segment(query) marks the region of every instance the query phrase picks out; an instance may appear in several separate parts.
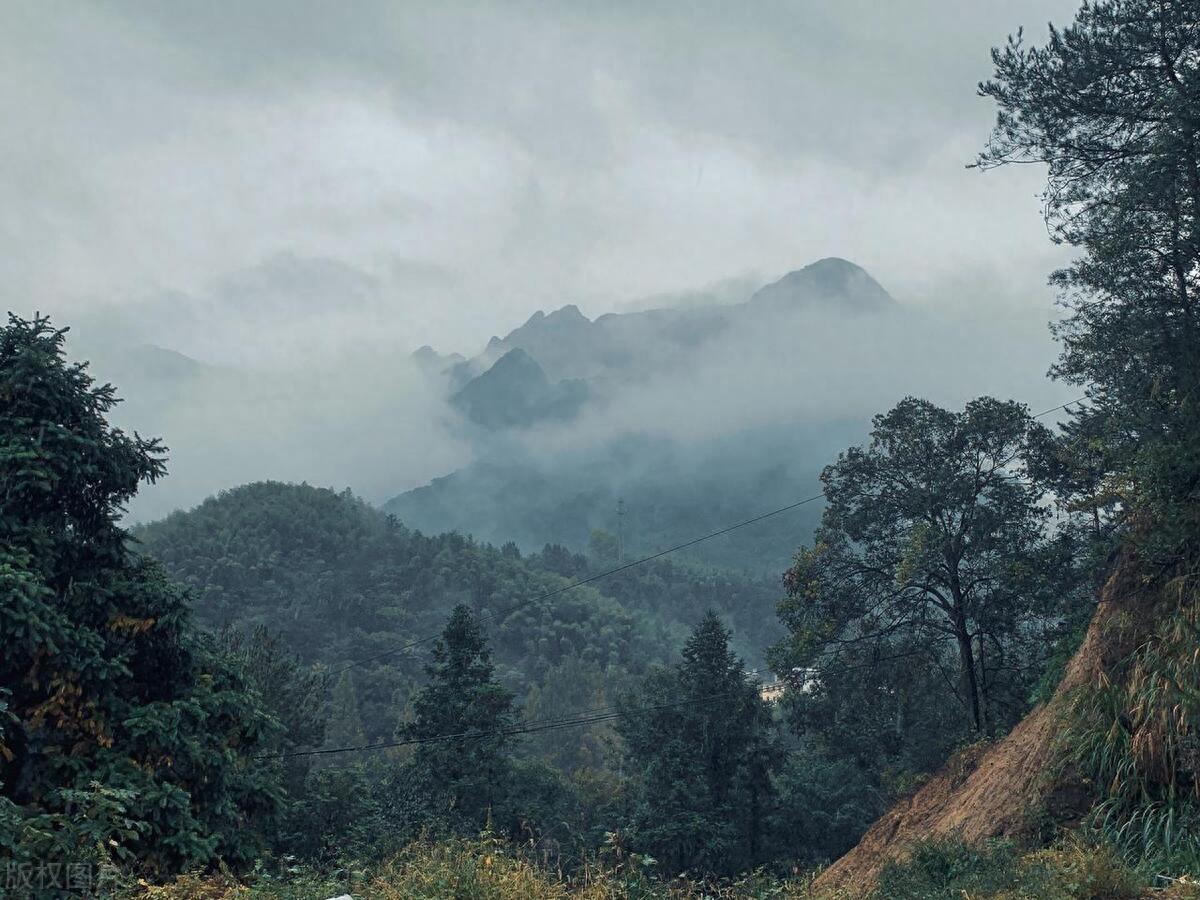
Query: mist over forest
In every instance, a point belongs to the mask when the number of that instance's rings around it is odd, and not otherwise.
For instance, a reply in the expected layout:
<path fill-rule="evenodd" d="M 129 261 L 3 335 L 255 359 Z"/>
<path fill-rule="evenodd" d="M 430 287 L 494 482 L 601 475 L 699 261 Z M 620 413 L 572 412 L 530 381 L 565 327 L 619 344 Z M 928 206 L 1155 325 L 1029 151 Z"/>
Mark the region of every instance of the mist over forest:
<path fill-rule="evenodd" d="M 140 493 L 129 513 L 136 522 L 194 505 L 217 490 L 268 477 L 351 489 L 425 531 L 455 530 L 497 543 L 512 539 L 529 551 L 557 541 L 582 551 L 592 530 L 616 531 L 617 501 L 623 499 L 630 550 L 652 552 L 691 536 L 697 524 L 716 526 L 770 509 L 775 499 L 811 495 L 825 460 L 865 435 L 872 412 L 910 394 L 954 405 L 976 394 L 1018 396 L 1038 409 L 1058 404 L 1069 394 L 1043 377 L 1053 352 L 1045 322 L 1014 322 L 975 299 L 964 310 L 898 300 L 853 262 L 833 258 L 810 263 L 731 302 L 723 296 L 676 306 L 587 317 L 573 304 L 541 312 L 465 354 L 424 345 L 413 352 L 383 325 L 383 306 L 324 268 L 287 261 L 239 281 L 226 305 L 196 303 L 181 321 L 170 298 L 115 318 L 110 315 L 76 326 L 84 347 L 101 336 L 94 363 L 98 374 L 124 386 L 130 399 L 115 414 L 122 426 L 167 438 L 179 474 Z M 751 534 L 742 549 L 715 547 L 706 557 L 726 565 L 779 569 L 820 513 Z M 362 339 L 362 347 L 335 347 L 321 310 Z M 257 359 L 234 350 L 268 330 L 279 344 Z M 319 313 L 286 325 L 305 308 Z M 293 353 L 304 359 L 301 369 L 287 361 Z"/>

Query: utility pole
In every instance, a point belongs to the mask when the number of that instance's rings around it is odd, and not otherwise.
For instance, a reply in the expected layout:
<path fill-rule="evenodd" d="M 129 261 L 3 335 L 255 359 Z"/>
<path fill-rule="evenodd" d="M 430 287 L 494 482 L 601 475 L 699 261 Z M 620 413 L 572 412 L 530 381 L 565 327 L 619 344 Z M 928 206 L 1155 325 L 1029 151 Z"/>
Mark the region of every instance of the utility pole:
<path fill-rule="evenodd" d="M 625 508 L 623 499 L 619 498 L 617 504 L 617 543 L 618 565 L 624 562 L 624 527 L 623 523 L 625 512 Z"/>

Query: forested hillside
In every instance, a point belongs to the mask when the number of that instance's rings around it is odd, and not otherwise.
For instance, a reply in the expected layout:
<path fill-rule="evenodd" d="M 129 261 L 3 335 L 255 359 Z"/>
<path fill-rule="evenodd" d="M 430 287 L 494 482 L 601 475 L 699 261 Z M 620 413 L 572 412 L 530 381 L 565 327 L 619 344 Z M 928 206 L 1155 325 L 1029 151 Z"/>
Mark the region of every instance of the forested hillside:
<path fill-rule="evenodd" d="M 362 659 L 350 672 L 366 736 L 375 739 L 390 736 L 405 708 L 395 697 L 404 697 L 420 674 L 427 647 L 407 643 L 438 631 L 453 608 L 461 603 L 488 622 L 500 679 L 523 698 L 535 687 L 554 692 L 562 666 L 584 664 L 620 682 L 623 675 L 667 660 L 708 608 L 717 611 L 736 630 L 736 646 L 761 669 L 765 650 L 782 632 L 772 611 L 783 590 L 777 581 L 749 578 L 661 560 L 567 591 L 567 585 L 616 566 L 615 545 L 599 539 L 593 557 L 552 546 L 525 557 L 511 544 L 496 548 L 457 534 L 425 536 L 349 494 L 303 485 L 259 483 L 227 491 L 192 510 L 134 530 L 138 551 L 158 559 L 172 576 L 192 590 L 198 619 L 212 630 L 265 628 L 306 665 L 319 664 L 334 672 Z"/>
<path fill-rule="evenodd" d="M 575 551 L 587 549 L 595 530 L 615 536 L 621 530 L 629 557 L 654 553 L 697 536 L 818 493 L 821 462 L 863 433 L 864 421 L 838 418 L 813 427 L 802 424 L 756 427 L 692 448 L 681 447 L 676 441 L 643 433 L 615 438 L 599 446 L 558 459 L 540 454 L 535 458 L 503 451 L 388 501 L 382 508 L 427 530 L 467 532 L 487 541 L 514 541 L 524 548 L 540 548 L 548 535 Z M 776 581 L 800 542 L 812 533 L 820 518 L 820 505 L 809 505 L 780 518 L 689 549 L 682 555 L 714 566 Z"/>

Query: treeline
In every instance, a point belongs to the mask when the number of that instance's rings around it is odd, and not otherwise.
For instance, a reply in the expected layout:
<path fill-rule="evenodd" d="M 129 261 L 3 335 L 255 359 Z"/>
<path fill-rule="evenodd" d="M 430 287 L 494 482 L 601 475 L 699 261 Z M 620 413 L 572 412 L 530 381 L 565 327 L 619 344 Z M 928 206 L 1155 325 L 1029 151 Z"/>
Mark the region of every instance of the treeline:
<path fill-rule="evenodd" d="M 497 548 L 455 533 L 424 536 L 349 494 L 303 485 L 264 482 L 228 490 L 195 508 L 133 531 L 133 550 L 158 560 L 177 581 L 192 590 L 197 618 L 208 630 L 248 635 L 260 628 L 307 667 L 319 666 L 345 696 L 352 695 L 358 720 L 354 727 L 373 740 L 393 735 L 427 658 L 428 642 L 408 645 L 439 633 L 452 609 L 461 604 L 487 621 L 500 680 L 519 697 L 572 689 L 564 682 L 601 675 L 614 686 L 656 662 L 666 663 L 707 609 L 714 609 L 741 634 L 734 644 L 753 668 L 765 668 L 764 649 L 783 633 L 773 610 L 783 591 L 779 582 L 661 559 L 573 589 L 568 586 L 618 565 L 605 534 L 597 533 L 592 554 L 574 553 L 556 544 L 524 557 L 512 543 Z"/>

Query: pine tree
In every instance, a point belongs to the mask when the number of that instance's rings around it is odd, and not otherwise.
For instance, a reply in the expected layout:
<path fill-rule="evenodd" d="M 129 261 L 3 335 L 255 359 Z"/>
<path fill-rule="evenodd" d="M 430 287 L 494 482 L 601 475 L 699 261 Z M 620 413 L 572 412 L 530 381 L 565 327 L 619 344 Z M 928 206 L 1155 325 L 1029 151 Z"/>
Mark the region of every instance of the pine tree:
<path fill-rule="evenodd" d="M 211 645 L 191 634 L 187 596 L 150 561 L 132 556 L 118 517 L 141 483 L 157 480 L 165 471 L 161 444 L 110 427 L 105 416 L 117 401 L 112 386 L 96 386 L 83 365 L 66 362 L 63 332 L 41 317 L 28 321 L 12 315 L 0 333 L 0 648 L 0 679 L 8 707 L 0 751 L 0 795 L 25 823 L 10 849 L 41 840 L 35 824 L 55 816 L 66 832 L 54 839 L 59 853 L 70 838 L 82 792 L 120 799 L 121 822 L 109 847 L 114 854 L 136 858 L 144 871 L 171 871 L 224 858 L 234 864 L 248 860 L 258 848 L 254 825 L 273 812 L 279 795 L 273 773 L 246 760 L 273 723 Z M 82 830 L 80 842 L 96 845 Z"/>
<path fill-rule="evenodd" d="M 473 833 L 485 825 L 491 809 L 504 801 L 512 773 L 509 752 L 511 737 L 502 732 L 516 724 L 512 695 L 495 680 L 491 656 L 480 626 L 466 606 L 455 607 L 443 632 L 432 651 L 433 661 L 425 670 L 430 682 L 413 698 L 414 721 L 403 728 L 402 734 L 409 739 L 454 738 L 419 744 L 411 768 L 422 791 L 430 798 L 435 814 L 452 829 Z"/>
<path fill-rule="evenodd" d="M 1104 491 L 1096 492 L 1096 478 L 1085 480 L 1085 502 L 1095 503 L 1098 493 L 1112 516 L 1136 523 L 1144 557 L 1148 549 L 1168 562 L 1175 556 L 1200 557 L 1200 277 L 1200 6 L 1193 0 L 1097 0 L 1082 6 L 1070 27 L 1051 31 L 1044 46 L 1031 46 L 1019 35 L 994 52 L 995 76 L 979 89 L 998 104 L 997 126 L 978 164 L 985 168 L 1014 163 L 1044 163 L 1049 174 L 1043 209 L 1054 239 L 1078 249 L 1078 258 L 1053 276 L 1069 315 L 1055 328 L 1063 350 L 1054 375 L 1086 388 L 1089 402 L 1075 414 L 1084 434 L 1104 436 Z"/>
<path fill-rule="evenodd" d="M 655 856 L 668 872 L 693 871 L 728 875 L 763 862 L 769 851 L 765 829 L 775 798 L 770 777 L 782 761 L 769 708 L 759 697 L 757 684 L 746 676 L 742 661 L 729 649 L 729 632 L 711 611 L 698 625 L 684 647 L 679 665 L 650 673 L 637 697 L 631 698 L 620 727 L 634 771 L 639 772 L 633 832 L 635 845 Z M 649 712 L 636 712 L 634 707 L 649 708 Z"/>

